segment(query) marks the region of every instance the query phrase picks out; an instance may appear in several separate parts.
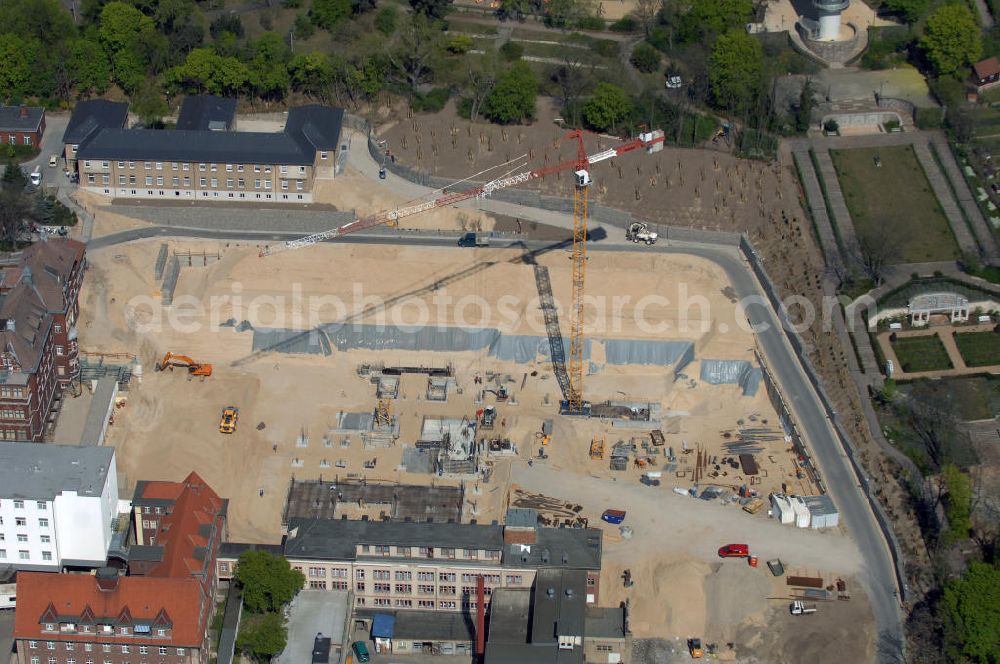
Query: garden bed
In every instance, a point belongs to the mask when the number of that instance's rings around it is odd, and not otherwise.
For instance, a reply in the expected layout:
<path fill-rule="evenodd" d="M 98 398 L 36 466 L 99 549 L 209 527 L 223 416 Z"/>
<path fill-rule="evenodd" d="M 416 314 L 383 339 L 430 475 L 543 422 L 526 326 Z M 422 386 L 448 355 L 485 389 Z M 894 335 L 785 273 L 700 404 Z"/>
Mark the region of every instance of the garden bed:
<path fill-rule="evenodd" d="M 912 373 L 952 369 L 953 366 L 946 349 L 936 333 L 919 336 L 897 337 L 892 343 L 893 349 L 900 363 L 903 372 Z"/>
<path fill-rule="evenodd" d="M 970 367 L 980 367 L 996 365 L 1000 365 L 1000 334 L 993 331 L 982 331 L 978 332 L 954 333 L 955 342 L 966 365 Z"/>

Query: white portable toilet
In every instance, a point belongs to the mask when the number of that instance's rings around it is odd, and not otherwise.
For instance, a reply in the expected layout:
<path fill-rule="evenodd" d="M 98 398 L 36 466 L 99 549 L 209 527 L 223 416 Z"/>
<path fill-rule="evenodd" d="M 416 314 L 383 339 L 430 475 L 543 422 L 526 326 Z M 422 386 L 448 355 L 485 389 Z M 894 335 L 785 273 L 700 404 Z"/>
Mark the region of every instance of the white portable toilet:
<path fill-rule="evenodd" d="M 787 497 L 783 494 L 776 493 L 771 495 L 772 512 L 781 524 L 792 524 L 795 520 L 795 516 L 793 508 Z"/>
<path fill-rule="evenodd" d="M 800 528 L 808 528 L 810 524 L 810 513 L 808 508 L 800 497 L 794 497 L 790 499 L 793 507 L 795 518 L 795 525 Z"/>

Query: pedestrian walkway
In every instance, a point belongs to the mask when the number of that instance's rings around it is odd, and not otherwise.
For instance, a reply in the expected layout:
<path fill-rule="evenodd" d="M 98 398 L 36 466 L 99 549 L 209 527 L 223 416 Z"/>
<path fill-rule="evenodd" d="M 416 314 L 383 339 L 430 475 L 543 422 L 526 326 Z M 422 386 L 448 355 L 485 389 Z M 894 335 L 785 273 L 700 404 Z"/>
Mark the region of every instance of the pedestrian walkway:
<path fill-rule="evenodd" d="M 930 150 L 929 144 L 924 142 L 914 142 L 912 146 L 917 157 L 922 166 L 933 191 L 947 219 L 961 251 L 979 255 L 979 248 L 952 194 L 945 176 L 938 166 Z"/>
<path fill-rule="evenodd" d="M 840 275 L 844 272 L 844 263 L 832 224 L 827 211 L 810 153 L 806 150 L 797 150 L 792 153 L 799 172 L 806 199 L 819 239 L 827 267 Z"/>
<path fill-rule="evenodd" d="M 830 153 L 828 149 L 815 149 L 816 161 L 819 167 L 833 215 L 833 220 L 845 250 L 849 252 L 855 249 L 858 245 L 853 222 L 842 191 Z"/>

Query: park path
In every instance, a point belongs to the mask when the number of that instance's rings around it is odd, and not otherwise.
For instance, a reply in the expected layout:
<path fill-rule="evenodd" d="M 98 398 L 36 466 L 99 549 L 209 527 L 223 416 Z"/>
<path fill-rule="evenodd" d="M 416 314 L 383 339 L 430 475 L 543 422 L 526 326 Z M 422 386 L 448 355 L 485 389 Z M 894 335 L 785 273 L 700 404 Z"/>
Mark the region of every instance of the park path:
<path fill-rule="evenodd" d="M 989 31 L 994 25 L 994 19 L 985 0 L 975 0 L 974 3 L 979 16 L 982 29 L 985 32 Z"/>
<path fill-rule="evenodd" d="M 844 268 L 844 262 L 837 242 L 836 235 L 823 198 L 821 189 L 809 150 L 798 149 L 791 152 L 800 173 L 800 178 L 805 194 L 806 201 L 814 221 L 827 267 L 837 273 L 842 273 Z"/>
<path fill-rule="evenodd" d="M 934 193 L 948 221 L 960 249 L 964 253 L 971 252 L 973 256 L 979 254 L 979 247 L 969 228 L 957 203 L 952 195 L 946 178 L 938 166 L 930 150 L 929 143 L 921 142 L 913 142 L 912 147 L 922 167 Z"/>
<path fill-rule="evenodd" d="M 950 325 L 943 325 L 930 328 L 920 328 L 907 330 L 885 331 L 878 335 L 878 342 L 886 357 L 892 360 L 894 365 L 893 377 L 907 380 L 921 378 L 937 378 L 968 375 L 978 375 L 984 373 L 998 373 L 994 367 L 971 367 L 967 366 L 959 350 L 954 337 L 955 333 L 989 332 L 993 330 L 994 324 L 966 326 L 956 328 Z M 900 338 L 936 335 L 942 343 L 952 364 L 952 369 L 915 372 L 904 372 L 890 340 L 893 333 Z"/>
<path fill-rule="evenodd" d="M 823 180 L 833 215 L 833 221 L 839 234 L 845 250 L 851 252 L 858 244 L 853 222 L 841 188 L 829 149 L 815 149 L 816 161 L 819 166 L 821 176 Z"/>

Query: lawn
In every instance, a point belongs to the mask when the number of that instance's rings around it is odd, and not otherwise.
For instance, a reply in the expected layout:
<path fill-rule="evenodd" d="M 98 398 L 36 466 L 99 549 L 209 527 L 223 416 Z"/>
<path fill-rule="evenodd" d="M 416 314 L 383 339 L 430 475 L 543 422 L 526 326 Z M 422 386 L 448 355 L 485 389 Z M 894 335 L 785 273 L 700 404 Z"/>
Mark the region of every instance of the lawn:
<path fill-rule="evenodd" d="M 980 332 L 955 333 L 954 337 L 960 353 L 967 366 L 974 367 L 981 367 L 995 365 L 1000 365 L 1000 334 L 992 331 L 982 331 Z"/>
<path fill-rule="evenodd" d="M 907 337 L 898 337 L 892 344 L 903 371 L 908 373 L 949 369 L 954 368 L 944 346 L 937 334 L 930 334 L 921 336 Z"/>
<path fill-rule="evenodd" d="M 859 238 L 877 246 L 889 239 L 895 244 L 891 263 L 911 263 L 952 260 L 959 255 L 958 247 L 945 216 L 911 147 L 895 147 L 830 151 L 844 196 L 853 220 L 855 231 Z M 881 167 L 875 167 L 876 157 L 880 157 Z"/>

